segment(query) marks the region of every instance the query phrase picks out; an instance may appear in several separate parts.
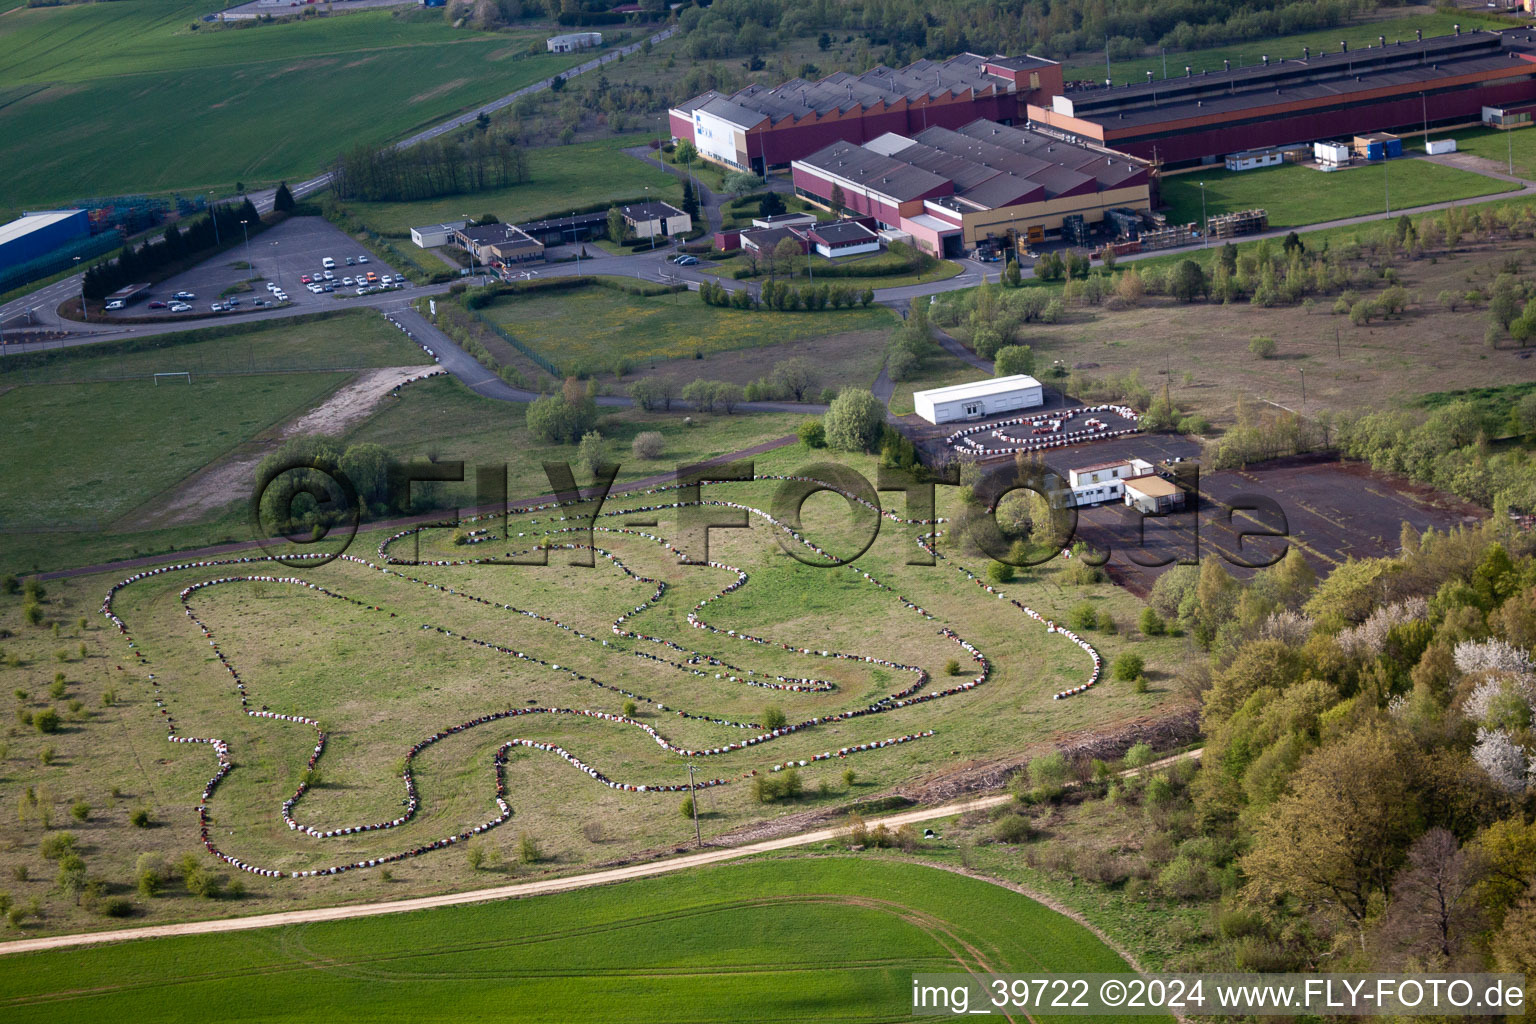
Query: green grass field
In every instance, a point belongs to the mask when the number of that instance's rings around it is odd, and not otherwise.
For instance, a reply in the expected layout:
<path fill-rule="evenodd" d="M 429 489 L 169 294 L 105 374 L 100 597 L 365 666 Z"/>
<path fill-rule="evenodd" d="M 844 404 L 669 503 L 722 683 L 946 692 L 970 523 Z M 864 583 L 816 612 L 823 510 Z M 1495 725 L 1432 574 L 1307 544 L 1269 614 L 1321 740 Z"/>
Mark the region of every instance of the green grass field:
<path fill-rule="evenodd" d="M 1222 60 L 1231 60 L 1233 67 L 1258 63 L 1262 55 L 1267 54 L 1274 60 L 1300 58 L 1304 47 L 1310 47 L 1313 53 L 1338 50 L 1341 40 L 1347 40 L 1352 48 L 1376 45 L 1378 37 L 1384 35 L 1389 43 L 1413 38 L 1415 30 L 1422 30 L 1425 36 L 1450 34 L 1458 22 L 1463 29 L 1508 27 L 1509 22 L 1474 10 L 1421 12 L 1412 16 L 1358 22 L 1310 32 L 1248 41 L 1194 51 L 1169 51 L 1166 60 L 1168 77 L 1181 77 L 1187 64 L 1195 74 L 1205 70 L 1222 70 Z M 1116 84 L 1143 81 L 1148 70 L 1161 79 L 1164 67 L 1162 55 L 1154 53 L 1129 60 L 1114 61 L 1112 70 Z M 1068 62 L 1065 67 L 1066 77 L 1102 81 L 1105 73 L 1103 51 Z"/>
<path fill-rule="evenodd" d="M 1256 208 L 1267 209 L 1271 228 L 1299 226 L 1335 219 L 1384 213 L 1389 189 L 1393 210 L 1514 190 L 1517 186 L 1496 179 L 1415 159 L 1404 159 L 1328 173 L 1293 164 L 1242 172 L 1220 170 L 1166 176 L 1160 188 L 1170 223 L 1201 223 L 1201 181 L 1204 187 L 1207 216 Z"/>
<path fill-rule="evenodd" d="M 1490 128 L 1474 129 L 1453 133 L 1450 137 L 1457 139 L 1458 151 L 1472 154 L 1492 161 L 1499 170 L 1509 171 L 1512 160 L 1514 175 L 1529 179 L 1536 175 L 1536 132 L 1527 127 L 1507 131 Z"/>
<path fill-rule="evenodd" d="M 572 210 L 595 203 L 643 197 L 648 185 L 651 197 L 680 201 L 682 190 L 680 181 L 671 174 L 622 153 L 622 149 L 646 143 L 651 136 L 627 135 L 601 141 L 533 149 L 528 152 L 530 180 L 514 187 L 460 196 L 406 203 L 347 202 L 348 209 L 377 232 L 389 235 L 408 235 L 410 227 L 494 213 L 504 222 L 515 223 L 550 216 L 568 215 Z"/>
<path fill-rule="evenodd" d="M 704 305 L 695 294 L 673 294 L 642 298 L 602 287 L 589 287 L 581 290 L 499 299 L 487 313 L 513 335 L 562 367 L 588 366 L 600 371 L 621 357 L 635 367 L 648 362 L 691 357 L 694 352 L 709 353 L 776 344 L 793 339 L 885 327 L 895 323 L 892 312 L 877 307 L 805 312 L 744 311 Z"/>
<path fill-rule="evenodd" d="M 717 1022 L 899 1020 L 910 1017 L 912 972 L 1127 972 L 1126 963 L 1085 928 L 1012 891 L 933 868 L 864 857 L 760 860 L 605 888 L 481 905 L 218 936 L 177 938 L 8 958 L 0 975 L 0 1007 L 14 1024 L 102 1014 L 169 1022 L 206 1020 L 212 1008 L 225 1021 L 487 1019 L 535 1022 L 668 1020 Z"/>
<path fill-rule="evenodd" d="M 217 456 L 258 433 L 312 406 L 346 378 L 341 373 L 309 373 L 287 375 L 197 378 L 191 383 L 155 384 L 147 378 L 113 383 L 45 384 L 17 387 L 0 396 L 0 422 L 17 450 L 48 453 L 48 457 L 17 460 L 7 472 L 7 484 L 0 499 L 0 522 L 4 529 L 91 524 L 103 526 Z"/>
<path fill-rule="evenodd" d="M 477 102 L 492 99 L 576 63 L 571 56 L 526 53 L 543 35 L 527 31 L 489 34 L 451 28 L 440 16 L 367 12 L 306 22 L 237 29 L 188 29 L 208 8 L 180 0 L 124 0 L 114 3 L 17 10 L 0 22 L 0 136 L 10 140 L 0 155 L 0 179 L 8 182 L 1 203 L 8 209 L 113 193 L 231 191 L 238 180 L 248 184 L 313 175 L 353 142 L 385 142 Z"/>

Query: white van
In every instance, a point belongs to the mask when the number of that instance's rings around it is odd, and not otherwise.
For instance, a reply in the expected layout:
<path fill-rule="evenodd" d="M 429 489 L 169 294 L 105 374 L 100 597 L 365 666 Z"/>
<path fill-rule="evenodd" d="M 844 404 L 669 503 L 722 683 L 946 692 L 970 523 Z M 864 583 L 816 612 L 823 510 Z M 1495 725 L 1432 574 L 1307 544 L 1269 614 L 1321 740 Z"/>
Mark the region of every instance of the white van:
<path fill-rule="evenodd" d="M 329 257 L 325 257 L 322 262 L 323 269 L 334 269 L 336 264 L 333 258 Z"/>

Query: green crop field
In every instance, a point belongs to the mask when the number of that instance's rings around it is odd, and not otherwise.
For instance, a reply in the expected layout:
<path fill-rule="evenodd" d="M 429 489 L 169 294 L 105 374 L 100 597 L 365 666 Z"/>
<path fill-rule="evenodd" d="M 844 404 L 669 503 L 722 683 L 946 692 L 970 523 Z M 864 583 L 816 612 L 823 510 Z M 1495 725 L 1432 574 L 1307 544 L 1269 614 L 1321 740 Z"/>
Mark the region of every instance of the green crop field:
<path fill-rule="evenodd" d="M 298 23 L 192 31 L 188 26 L 209 9 L 182 0 L 125 0 L 110 4 L 86 4 L 19 10 L 0 20 L 0 136 L 8 140 L 0 155 L 0 179 L 8 183 L 0 202 L 8 209 L 117 193 L 232 190 L 237 180 L 250 184 L 315 174 L 351 143 L 388 141 L 470 105 L 495 98 L 570 66 L 576 57 L 527 52 L 543 35 L 531 32 L 481 33 L 450 28 L 439 14 L 364 12 Z"/>
<path fill-rule="evenodd" d="M 681 181 L 669 173 L 621 152 L 625 148 L 646 144 L 652 136 L 628 135 L 594 142 L 532 149 L 528 152 L 529 181 L 513 187 L 459 196 L 405 203 L 347 202 L 347 208 L 375 231 L 389 235 L 408 235 L 410 227 L 493 213 L 504 222 L 515 223 L 546 217 L 560 216 L 595 203 L 638 198 L 647 195 L 676 202 L 681 199 Z"/>
<path fill-rule="evenodd" d="M 1181 77 L 1187 64 L 1196 74 L 1206 70 L 1221 70 L 1226 59 L 1235 67 L 1258 63 L 1262 55 L 1268 54 L 1272 60 L 1300 58 L 1305 46 L 1315 53 L 1338 50 L 1341 41 L 1348 41 L 1352 48 L 1377 45 L 1378 36 L 1385 36 L 1388 42 L 1413 39 L 1415 30 L 1422 30 L 1425 36 L 1450 34 L 1458 22 L 1463 29 L 1508 27 L 1511 22 L 1474 10 L 1422 12 L 1411 16 L 1362 21 L 1304 33 L 1253 40 L 1194 51 L 1169 51 L 1166 56 L 1167 77 Z M 1114 61 L 1111 68 L 1116 84 L 1143 81 L 1149 70 L 1156 77 L 1163 78 L 1164 62 L 1160 52 L 1125 60 Z M 1067 62 L 1065 69 L 1068 78 L 1102 81 L 1105 73 L 1104 54 L 1100 53 Z"/>
<path fill-rule="evenodd" d="M 1217 170 L 1166 176 L 1159 187 L 1170 223 L 1201 223 L 1201 181 L 1204 185 L 1206 215 L 1213 217 L 1221 213 L 1258 208 L 1267 209 L 1270 227 L 1291 227 L 1350 217 L 1384 213 L 1389 191 L 1393 210 L 1515 190 L 1518 186 L 1485 176 L 1416 159 L 1401 159 L 1326 173 L 1294 164 L 1241 172 Z"/>
<path fill-rule="evenodd" d="M 562 367 L 588 366 L 600 370 L 621 357 L 635 365 L 744 348 L 771 345 L 800 338 L 891 326 L 896 321 L 891 311 L 878 307 L 802 312 L 745 311 L 704 305 L 695 293 L 641 297 L 599 286 L 582 289 L 500 299 L 486 312 L 514 336 Z M 572 332 L 572 324 L 581 324 L 580 332 Z"/>
<path fill-rule="evenodd" d="M 1128 972 L 1125 962 L 1083 927 L 1011 890 L 929 867 L 869 858 L 839 857 L 755 861 L 609 887 L 513 901 L 226 935 L 164 939 L 8 958 L 0 975 L 0 1006 L 9 1022 L 80 1019 L 101 1014 L 167 1022 L 206 1020 L 213 1007 L 223 1021 L 386 1020 L 635 1021 L 872 1021 L 910 1018 L 912 972 Z"/>

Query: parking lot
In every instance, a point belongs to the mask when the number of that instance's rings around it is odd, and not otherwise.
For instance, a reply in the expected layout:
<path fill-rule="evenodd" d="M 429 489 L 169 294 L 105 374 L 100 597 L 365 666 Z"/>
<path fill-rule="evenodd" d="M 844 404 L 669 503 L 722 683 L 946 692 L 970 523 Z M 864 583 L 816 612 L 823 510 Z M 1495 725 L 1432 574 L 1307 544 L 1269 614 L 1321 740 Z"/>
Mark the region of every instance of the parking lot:
<path fill-rule="evenodd" d="M 1171 561 L 1218 557 L 1233 576 L 1246 579 L 1257 567 L 1276 561 L 1292 546 L 1298 547 L 1321 576 L 1349 558 L 1381 557 L 1398 551 L 1400 524 L 1406 521 L 1420 531 L 1430 528 L 1443 530 L 1482 518 L 1479 509 L 1407 481 L 1327 456 L 1305 456 L 1276 460 L 1255 468 L 1198 472 L 1199 445 L 1181 436 L 1140 435 L 1049 452 L 1045 461 L 1056 472 L 1112 459 L 1138 457 L 1155 464 L 1184 459 L 1164 467 L 1198 490 L 1198 507 L 1164 516 L 1145 518 L 1119 502 L 1079 510 L 1076 536 L 1098 550 L 1112 552 L 1106 567 L 1113 579 L 1143 597 Z"/>
<path fill-rule="evenodd" d="M 269 282 L 283 291 L 290 305 L 321 310 L 336 309 L 356 294 L 358 274 L 399 279 L 396 269 L 379 261 L 328 221 L 318 217 L 293 217 L 255 237 L 153 287 L 148 294 L 135 300 L 122 310 L 106 313 L 110 317 L 131 319 L 137 317 L 229 318 L 280 304 L 280 300 L 267 286 Z M 303 277 L 321 278 L 324 258 L 334 259 L 332 292 L 315 294 L 307 289 Z M 191 309 L 179 313 L 153 303 L 171 303 L 179 292 L 196 296 L 185 301 Z M 237 303 L 232 310 L 214 311 L 212 305 L 222 305 L 231 298 Z M 355 283 L 343 284 L 349 278 Z"/>

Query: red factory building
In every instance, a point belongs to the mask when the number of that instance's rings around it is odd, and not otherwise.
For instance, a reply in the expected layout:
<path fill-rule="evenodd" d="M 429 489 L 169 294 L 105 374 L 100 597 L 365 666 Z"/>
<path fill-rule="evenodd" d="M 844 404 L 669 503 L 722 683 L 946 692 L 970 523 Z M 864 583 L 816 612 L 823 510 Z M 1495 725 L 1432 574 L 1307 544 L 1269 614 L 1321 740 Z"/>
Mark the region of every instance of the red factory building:
<path fill-rule="evenodd" d="M 705 159 L 758 174 L 784 166 L 836 142 L 864 143 L 888 133 L 914 135 L 934 126 L 956 129 L 980 119 L 1008 124 L 1024 121 L 1028 104 L 1048 104 L 1062 91 L 1062 70 L 1058 63 L 1035 57 L 985 57 L 968 52 L 941 62 L 923 60 L 898 70 L 881 66 L 859 75 L 838 73 L 814 82 L 796 79 L 772 88 L 756 84 L 729 96 L 712 90 L 682 104 L 668 112 L 672 137 L 690 141 Z"/>
<path fill-rule="evenodd" d="M 1230 153 L 1337 138 L 1376 131 L 1410 130 L 1480 120 L 1485 107 L 1508 109 L 1536 105 L 1536 33 L 1525 29 L 1461 32 L 1452 35 L 1390 42 L 1381 37 L 1377 46 L 1312 54 L 1309 50 L 1289 59 L 1263 57 L 1260 64 L 1115 86 L 1072 89 L 1027 106 L 1031 124 L 1171 166 L 1216 162 Z"/>

